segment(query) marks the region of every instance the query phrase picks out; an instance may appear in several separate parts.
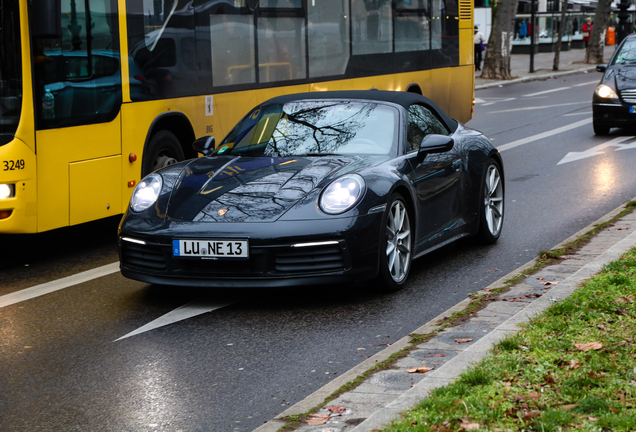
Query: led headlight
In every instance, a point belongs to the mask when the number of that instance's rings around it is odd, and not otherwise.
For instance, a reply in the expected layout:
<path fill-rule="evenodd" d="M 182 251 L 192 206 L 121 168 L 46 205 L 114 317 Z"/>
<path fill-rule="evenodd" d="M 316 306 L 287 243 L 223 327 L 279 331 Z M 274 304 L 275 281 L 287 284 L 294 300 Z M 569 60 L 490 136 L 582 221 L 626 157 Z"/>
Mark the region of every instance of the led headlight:
<path fill-rule="evenodd" d="M 14 196 L 14 185 L 12 184 L 0 184 L 0 200 L 2 200 L 15 197 Z"/>
<path fill-rule="evenodd" d="M 320 198 L 319 205 L 323 212 L 330 214 L 337 214 L 345 212 L 354 206 L 359 200 L 363 194 L 365 183 L 362 177 L 355 174 L 351 174 L 339 178 L 331 183 L 323 192 Z"/>
<path fill-rule="evenodd" d="M 608 98 L 614 99 L 618 99 L 618 97 L 614 90 L 610 87 L 604 84 L 600 84 L 596 89 L 596 94 L 600 97 L 605 99 Z"/>
<path fill-rule="evenodd" d="M 134 191 L 130 203 L 131 209 L 136 212 L 140 212 L 146 210 L 156 202 L 162 187 L 162 177 L 158 174 L 153 173 L 144 178 L 137 186 Z"/>

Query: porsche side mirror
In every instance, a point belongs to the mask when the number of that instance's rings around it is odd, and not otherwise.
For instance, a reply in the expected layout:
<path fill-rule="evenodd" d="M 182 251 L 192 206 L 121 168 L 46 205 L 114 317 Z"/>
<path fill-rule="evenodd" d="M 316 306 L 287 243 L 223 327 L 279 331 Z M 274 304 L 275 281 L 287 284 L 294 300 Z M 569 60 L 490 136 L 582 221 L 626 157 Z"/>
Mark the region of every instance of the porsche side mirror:
<path fill-rule="evenodd" d="M 418 153 L 418 162 L 422 162 L 428 153 L 441 153 L 449 151 L 453 148 L 454 144 L 453 138 L 448 136 L 436 134 L 431 134 L 425 136 L 422 141 Z"/>
<path fill-rule="evenodd" d="M 596 68 L 597 71 L 600 72 L 604 73 L 606 71 L 607 67 L 607 65 L 603 64 L 599 65 L 597 65 Z"/>
<path fill-rule="evenodd" d="M 215 148 L 215 138 L 212 136 L 206 136 L 193 141 L 192 148 L 196 151 L 203 154 L 204 156 L 208 156 L 212 154 Z"/>

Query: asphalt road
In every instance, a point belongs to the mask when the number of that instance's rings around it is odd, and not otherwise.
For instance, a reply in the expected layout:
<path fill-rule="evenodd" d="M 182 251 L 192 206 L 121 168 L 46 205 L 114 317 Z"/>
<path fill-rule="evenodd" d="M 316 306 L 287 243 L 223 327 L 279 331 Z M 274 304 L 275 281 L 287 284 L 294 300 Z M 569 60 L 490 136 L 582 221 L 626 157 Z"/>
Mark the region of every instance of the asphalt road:
<path fill-rule="evenodd" d="M 364 287 L 327 286 L 310 289 L 215 291 L 158 287 L 124 279 L 118 272 L 0 308 L 0 431 L 251 431 L 382 348 L 406 335 L 461 300 L 553 246 L 636 195 L 636 146 L 633 131 L 613 130 L 611 137 L 594 137 L 591 124 L 591 94 L 601 74 L 579 74 L 553 80 L 525 83 L 477 91 L 476 115 L 467 125 L 483 131 L 502 149 L 506 174 L 506 216 L 502 237 L 496 245 L 487 248 L 466 239 L 415 261 L 407 288 L 390 296 L 371 293 Z M 115 235 L 116 221 L 112 220 L 38 236 L 0 237 L 4 253 L 0 270 L 0 296 L 116 261 Z M 595 147 L 623 135 L 621 143 L 593 152 Z"/>

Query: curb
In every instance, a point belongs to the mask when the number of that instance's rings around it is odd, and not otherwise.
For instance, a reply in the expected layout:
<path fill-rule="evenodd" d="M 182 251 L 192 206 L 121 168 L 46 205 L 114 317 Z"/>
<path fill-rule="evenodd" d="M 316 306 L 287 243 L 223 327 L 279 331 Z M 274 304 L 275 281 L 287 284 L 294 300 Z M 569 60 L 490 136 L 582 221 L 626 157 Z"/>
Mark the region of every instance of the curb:
<path fill-rule="evenodd" d="M 436 388 L 449 384 L 470 365 L 479 361 L 488 354 L 491 347 L 500 339 L 513 332 L 518 331 L 517 324 L 527 321 L 531 316 L 542 311 L 554 302 L 569 296 L 581 283 L 601 270 L 604 264 L 616 259 L 636 244 L 636 232 L 610 247 L 595 259 L 561 282 L 558 290 L 554 289 L 554 294 L 539 298 L 500 325 L 483 338 L 448 362 L 390 403 L 376 412 L 354 428 L 351 432 L 365 432 L 375 429 L 380 429 L 389 422 L 399 417 L 400 413 L 410 408 Z M 463 310 L 471 302 L 470 298 L 466 298 L 383 350 L 359 364 L 254 430 L 254 432 L 276 432 L 287 423 L 280 418 L 301 414 L 318 407 L 330 396 L 345 384 L 353 380 L 374 366 L 410 344 L 410 334 L 426 334 L 439 327 L 439 321 L 457 311 Z M 628 201 L 564 240 L 551 249 L 558 249 L 578 238 L 599 225 L 612 219 L 626 208 L 626 203 L 633 200 Z M 534 258 L 486 287 L 482 291 L 501 287 L 508 280 L 520 274 L 525 270 L 535 265 L 538 259 Z"/>
<path fill-rule="evenodd" d="M 510 80 L 500 81 L 475 86 L 475 90 L 479 90 L 494 87 L 501 87 L 507 85 L 524 82 L 543 80 L 567 75 L 585 73 L 596 70 L 596 66 L 590 66 L 592 67 L 567 71 L 550 73 L 541 75 L 523 77 Z"/>

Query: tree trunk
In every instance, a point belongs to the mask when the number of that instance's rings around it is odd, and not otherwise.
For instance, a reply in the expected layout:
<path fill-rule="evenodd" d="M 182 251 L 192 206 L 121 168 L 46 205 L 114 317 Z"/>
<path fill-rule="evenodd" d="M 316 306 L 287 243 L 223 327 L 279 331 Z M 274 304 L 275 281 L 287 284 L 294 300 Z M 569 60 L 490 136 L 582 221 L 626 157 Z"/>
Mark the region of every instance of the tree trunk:
<path fill-rule="evenodd" d="M 481 77 L 488 79 L 510 79 L 510 64 L 512 44 L 514 37 L 514 21 L 517 10 L 518 0 L 499 0 L 494 12 L 493 23 L 485 54 Z"/>
<path fill-rule="evenodd" d="M 553 65 L 553 71 L 558 71 L 559 69 L 560 54 L 562 45 L 562 41 L 564 32 L 566 25 L 566 15 L 568 0 L 562 0 L 562 6 L 559 29 L 558 32 L 558 37 L 555 48 L 555 53 Z"/>
<path fill-rule="evenodd" d="M 611 0 L 599 0 L 587 49 L 586 50 L 585 63 L 598 64 L 603 64 L 603 55 L 605 31 L 609 20 Z"/>

